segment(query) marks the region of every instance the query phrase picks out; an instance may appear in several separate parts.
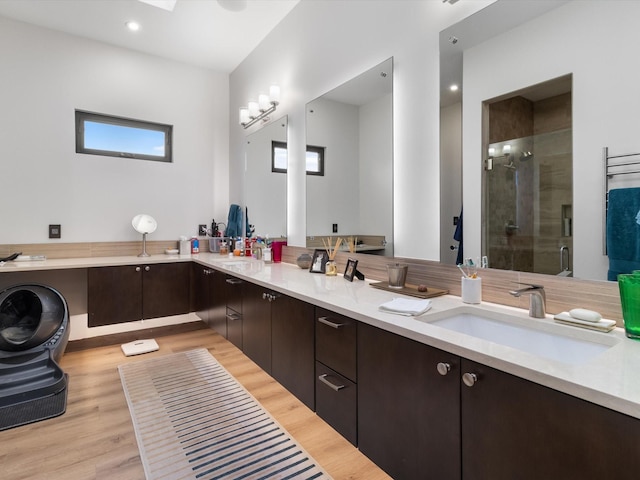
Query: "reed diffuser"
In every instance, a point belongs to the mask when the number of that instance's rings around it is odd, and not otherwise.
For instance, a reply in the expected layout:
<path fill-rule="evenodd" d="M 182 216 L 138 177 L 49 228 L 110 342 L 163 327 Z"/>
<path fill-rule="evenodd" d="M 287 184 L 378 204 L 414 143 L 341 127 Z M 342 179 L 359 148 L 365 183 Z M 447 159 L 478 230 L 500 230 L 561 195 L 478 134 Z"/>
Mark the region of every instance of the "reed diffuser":
<path fill-rule="evenodd" d="M 329 276 L 337 276 L 337 266 L 335 262 L 335 257 L 342 242 L 342 240 L 339 236 L 336 240 L 335 246 L 332 246 L 332 241 L 330 237 L 326 239 L 323 238 L 323 244 L 327 253 L 328 259 L 325 268 L 325 274 Z"/>
<path fill-rule="evenodd" d="M 357 241 L 357 237 L 356 237 L 351 236 L 346 239 L 344 239 L 344 243 L 345 243 L 350 253 L 355 253 L 356 251 Z"/>

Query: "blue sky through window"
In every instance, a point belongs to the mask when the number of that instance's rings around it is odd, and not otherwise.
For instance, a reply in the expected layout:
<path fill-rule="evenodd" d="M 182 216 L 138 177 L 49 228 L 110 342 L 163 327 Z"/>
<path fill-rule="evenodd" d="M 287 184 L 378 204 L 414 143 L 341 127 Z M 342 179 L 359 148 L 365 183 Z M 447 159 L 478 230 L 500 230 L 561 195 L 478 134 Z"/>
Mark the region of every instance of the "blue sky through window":
<path fill-rule="evenodd" d="M 162 157 L 165 153 L 165 132 L 89 121 L 84 121 L 84 147 L 88 149 L 139 154 Z"/>

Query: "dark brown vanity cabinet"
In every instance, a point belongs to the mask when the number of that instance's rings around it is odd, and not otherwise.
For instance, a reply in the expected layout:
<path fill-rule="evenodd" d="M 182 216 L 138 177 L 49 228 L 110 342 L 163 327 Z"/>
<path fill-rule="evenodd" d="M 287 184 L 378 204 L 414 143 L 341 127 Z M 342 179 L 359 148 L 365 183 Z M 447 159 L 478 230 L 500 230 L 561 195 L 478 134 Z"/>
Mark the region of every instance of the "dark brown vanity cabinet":
<path fill-rule="evenodd" d="M 313 379 L 314 365 L 313 342 L 313 307 L 312 305 L 248 282 L 243 285 L 242 311 L 243 352 L 282 385 L 313 410 L 314 404 L 314 386 Z"/>
<path fill-rule="evenodd" d="M 316 312 L 315 328 L 316 362 L 315 366 L 316 386 L 316 413 L 354 445 L 358 443 L 357 415 L 357 378 L 356 357 L 358 322 L 348 317 L 317 307 Z"/>
<path fill-rule="evenodd" d="M 361 323 L 358 328 L 358 430 L 360 450 L 394 478 L 403 479 L 426 478 L 477 480 L 518 480 L 607 478 L 624 479 L 637 478 L 640 467 L 640 420 L 622 414 L 538 384 Z"/>
<path fill-rule="evenodd" d="M 178 263 L 97 267 L 88 268 L 87 280 L 88 326 L 92 327 L 188 313 L 190 309 L 190 262 Z"/>
<path fill-rule="evenodd" d="M 407 479 L 430 478 L 441 480 L 460 479 L 460 404 L 459 357 L 360 322 L 357 337 L 358 359 L 357 369 L 358 379 L 358 445 L 360 450 L 395 479 Z M 438 373 L 438 364 L 442 364 L 441 369 L 446 375 Z"/>
<path fill-rule="evenodd" d="M 223 274 L 221 281 L 225 294 L 226 302 L 225 307 L 225 311 L 227 334 L 227 339 L 237 347 L 243 350 L 243 287 L 248 284 L 242 280 L 232 276 Z"/>
<path fill-rule="evenodd" d="M 242 292 L 242 351 L 265 371 L 271 375 L 271 310 L 270 299 L 266 297 L 268 290 L 256 284 L 244 282 Z"/>
<path fill-rule="evenodd" d="M 516 478 L 520 480 L 557 479 L 569 480 L 600 479 L 608 478 L 618 480 L 637 479 L 640 471 L 640 420 L 625 415 L 469 360 L 463 359 L 461 373 L 466 376 L 461 392 L 462 458 L 462 477 L 466 480 L 510 480 Z"/>
<path fill-rule="evenodd" d="M 313 411 L 315 406 L 314 373 L 314 307 L 307 303 L 285 295 L 272 293 L 276 296 L 271 302 L 272 350 L 271 375 L 282 385 Z"/>
<path fill-rule="evenodd" d="M 191 272 L 191 310 L 211 328 L 226 338 L 228 337 L 227 330 L 225 273 L 194 263 L 193 262 Z"/>

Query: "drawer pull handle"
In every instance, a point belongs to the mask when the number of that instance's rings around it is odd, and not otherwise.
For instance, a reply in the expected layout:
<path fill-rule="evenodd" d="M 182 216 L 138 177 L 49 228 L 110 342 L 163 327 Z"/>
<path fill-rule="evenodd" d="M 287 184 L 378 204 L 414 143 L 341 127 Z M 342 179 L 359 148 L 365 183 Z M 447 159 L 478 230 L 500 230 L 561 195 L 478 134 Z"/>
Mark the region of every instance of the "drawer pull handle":
<path fill-rule="evenodd" d="M 232 285 L 238 285 L 242 283 L 242 280 L 236 279 L 226 279 L 226 283 L 228 283 Z"/>
<path fill-rule="evenodd" d="M 437 370 L 440 375 L 445 376 L 449 373 L 451 369 L 451 365 L 449 363 L 441 362 L 437 364 Z"/>
<path fill-rule="evenodd" d="M 318 320 L 319 322 L 336 329 L 343 327 L 347 325 L 347 323 L 336 323 L 332 322 L 327 318 L 329 317 L 319 317 Z"/>
<path fill-rule="evenodd" d="M 318 378 L 321 382 L 328 386 L 336 392 L 343 388 L 345 388 L 345 385 L 336 385 L 331 382 L 327 379 L 327 374 L 323 374 L 318 377 Z"/>
<path fill-rule="evenodd" d="M 141 271 L 141 267 L 137 266 L 135 269 L 136 272 L 140 272 Z"/>
<path fill-rule="evenodd" d="M 463 383 L 468 387 L 473 387 L 478 380 L 477 374 L 473 373 L 465 373 L 462 377 Z"/>

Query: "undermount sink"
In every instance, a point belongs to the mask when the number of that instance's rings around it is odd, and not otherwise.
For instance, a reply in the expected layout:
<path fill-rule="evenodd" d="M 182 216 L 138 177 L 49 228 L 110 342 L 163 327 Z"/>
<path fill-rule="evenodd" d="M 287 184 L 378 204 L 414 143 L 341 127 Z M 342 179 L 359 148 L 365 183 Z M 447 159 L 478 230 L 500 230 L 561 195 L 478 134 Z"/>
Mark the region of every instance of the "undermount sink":
<path fill-rule="evenodd" d="M 475 313 L 456 313 L 448 317 L 430 321 L 429 323 L 443 328 L 536 355 L 569 364 L 580 364 L 590 360 L 613 346 L 617 343 L 617 339 L 603 336 L 607 334 L 582 330 L 575 332 L 576 336 L 569 336 L 564 332 L 559 332 L 556 324 L 541 324 L 538 320 L 531 319 L 531 327 L 511 322 L 506 319 L 498 319 L 482 315 L 487 312 Z M 578 329 L 577 327 L 566 327 Z"/>

